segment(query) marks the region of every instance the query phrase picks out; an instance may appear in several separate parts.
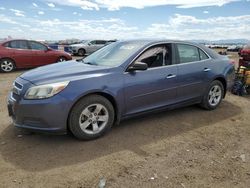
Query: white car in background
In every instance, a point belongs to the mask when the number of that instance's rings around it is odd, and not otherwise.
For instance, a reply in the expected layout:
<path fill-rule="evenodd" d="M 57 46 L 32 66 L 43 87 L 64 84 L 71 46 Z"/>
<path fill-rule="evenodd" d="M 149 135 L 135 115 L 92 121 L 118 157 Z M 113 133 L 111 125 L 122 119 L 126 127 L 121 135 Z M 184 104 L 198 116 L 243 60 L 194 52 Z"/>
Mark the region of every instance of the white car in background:
<path fill-rule="evenodd" d="M 89 40 L 85 41 L 80 42 L 82 43 L 70 45 L 69 48 L 71 52 L 73 55 L 77 55 L 81 56 L 88 55 L 92 53 L 106 45 L 110 43 L 110 41 L 102 40 Z"/>

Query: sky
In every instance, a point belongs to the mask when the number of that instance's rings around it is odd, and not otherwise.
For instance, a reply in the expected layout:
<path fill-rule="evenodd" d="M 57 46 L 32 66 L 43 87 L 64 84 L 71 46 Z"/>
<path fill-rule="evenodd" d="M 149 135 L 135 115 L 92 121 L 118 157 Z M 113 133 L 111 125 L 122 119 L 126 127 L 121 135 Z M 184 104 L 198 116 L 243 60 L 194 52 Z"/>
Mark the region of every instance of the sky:
<path fill-rule="evenodd" d="M 250 0 L 153 0 L 0 0 L 0 38 L 5 38 L 9 36 L 16 38 L 22 38 L 40 40 L 58 40 L 75 38 L 80 39 L 127 39 L 150 38 L 161 38 L 187 40 L 209 40 L 232 39 L 250 39 Z"/>

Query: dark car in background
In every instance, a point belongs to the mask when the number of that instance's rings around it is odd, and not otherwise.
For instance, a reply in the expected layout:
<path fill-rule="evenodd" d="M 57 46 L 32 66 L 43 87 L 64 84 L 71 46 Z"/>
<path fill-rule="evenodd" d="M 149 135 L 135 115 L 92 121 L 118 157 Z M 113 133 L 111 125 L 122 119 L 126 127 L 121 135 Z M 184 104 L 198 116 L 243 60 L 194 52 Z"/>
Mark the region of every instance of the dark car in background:
<path fill-rule="evenodd" d="M 99 137 L 109 130 L 113 124 L 117 124 L 123 119 L 146 113 L 150 113 L 156 110 L 168 109 L 193 104 L 200 104 L 204 109 L 213 110 L 217 108 L 233 83 L 234 77 L 234 66 L 228 58 L 220 55 L 202 45 L 189 42 L 162 40 L 164 41 L 156 41 L 134 40 L 132 41 L 123 41 L 110 44 L 97 51 L 84 59 L 41 67 L 27 72 L 18 77 L 13 84 L 13 90 L 9 93 L 8 106 L 9 115 L 13 118 L 14 126 L 34 131 L 42 131 L 56 133 L 65 133 L 69 131 L 79 139 L 93 139 Z"/>
<path fill-rule="evenodd" d="M 41 66 L 63 61 L 71 60 L 72 58 L 70 54 L 63 51 L 60 51 L 54 50 L 50 48 L 44 44 L 36 41 L 28 40 L 9 40 L 0 43 L 0 70 L 3 72 L 10 72 L 17 68 L 29 68 Z"/>
<path fill-rule="evenodd" d="M 239 66 L 243 66 L 249 68 L 250 68 L 250 44 L 246 45 L 245 45 L 241 51 L 239 53 L 240 57 L 239 62 Z"/>

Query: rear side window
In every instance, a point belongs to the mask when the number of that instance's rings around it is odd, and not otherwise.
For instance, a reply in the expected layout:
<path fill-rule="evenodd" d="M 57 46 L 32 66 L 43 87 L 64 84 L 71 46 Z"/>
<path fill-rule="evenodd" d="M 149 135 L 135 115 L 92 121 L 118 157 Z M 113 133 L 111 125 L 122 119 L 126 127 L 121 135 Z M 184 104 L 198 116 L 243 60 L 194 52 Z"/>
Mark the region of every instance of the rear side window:
<path fill-rule="evenodd" d="M 199 61 L 200 59 L 199 49 L 197 47 L 189 45 L 183 44 L 177 44 L 177 46 L 179 57 L 180 63 L 185 63 Z"/>
<path fill-rule="evenodd" d="M 16 41 L 12 41 L 8 42 L 8 46 L 9 48 L 20 49 L 29 49 L 28 46 L 27 41 L 17 40 Z"/>
<path fill-rule="evenodd" d="M 205 60 L 209 58 L 205 53 L 203 50 L 199 49 L 200 60 Z"/>
<path fill-rule="evenodd" d="M 32 50 L 40 50 L 44 51 L 47 50 L 47 47 L 44 45 L 40 43 L 34 41 L 30 41 L 29 43 Z"/>

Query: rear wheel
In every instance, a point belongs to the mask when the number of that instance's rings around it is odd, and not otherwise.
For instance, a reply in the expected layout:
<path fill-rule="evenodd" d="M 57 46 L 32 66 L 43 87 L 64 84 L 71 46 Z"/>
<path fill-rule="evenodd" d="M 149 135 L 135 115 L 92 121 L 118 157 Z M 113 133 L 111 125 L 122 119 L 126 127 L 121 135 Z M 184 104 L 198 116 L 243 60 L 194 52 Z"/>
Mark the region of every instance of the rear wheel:
<path fill-rule="evenodd" d="M 84 49 L 79 49 L 78 52 L 79 57 L 80 56 L 84 56 L 86 52 Z"/>
<path fill-rule="evenodd" d="M 13 61 L 10 59 L 3 59 L 1 60 L 0 61 L 0 70 L 3 72 L 10 72 L 14 70 L 15 68 L 15 66 L 14 61 Z"/>
<path fill-rule="evenodd" d="M 91 95 L 93 96 L 88 96 L 79 101 L 73 108 L 70 114 L 69 121 L 69 128 L 70 130 L 76 138 L 83 140 L 89 140 L 97 138 L 101 136 L 110 129 L 113 124 L 114 120 L 114 109 L 110 101 L 103 97 L 98 95 Z"/>
<path fill-rule="evenodd" d="M 201 104 L 202 107 L 208 110 L 213 110 L 217 108 L 221 102 L 224 95 L 224 89 L 223 85 L 220 81 L 216 80 L 214 80 L 210 85 L 206 92 L 207 93 L 203 96 L 203 100 Z"/>

